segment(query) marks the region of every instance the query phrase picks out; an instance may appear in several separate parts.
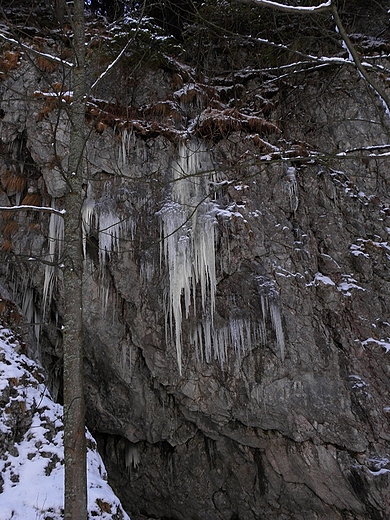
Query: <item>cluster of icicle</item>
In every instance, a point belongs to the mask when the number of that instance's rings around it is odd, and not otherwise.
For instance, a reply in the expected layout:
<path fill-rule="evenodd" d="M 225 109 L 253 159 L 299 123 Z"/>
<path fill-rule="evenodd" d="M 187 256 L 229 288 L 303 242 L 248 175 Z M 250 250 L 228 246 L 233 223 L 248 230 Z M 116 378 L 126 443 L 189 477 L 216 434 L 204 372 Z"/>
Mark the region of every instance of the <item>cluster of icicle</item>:
<path fill-rule="evenodd" d="M 105 188 L 103 195 L 96 201 L 92 196 L 92 189 L 89 183 L 87 190 L 87 195 L 82 208 L 82 223 L 83 251 L 84 259 L 87 259 L 87 242 L 89 235 L 94 234 L 97 238 L 98 256 L 100 280 L 99 289 L 99 294 L 101 299 L 103 314 L 107 311 L 110 288 L 106 278 L 106 265 L 114 253 L 120 252 L 120 239 L 126 235 L 130 227 L 128 219 L 121 216 L 114 198 L 111 193 L 111 183 L 107 182 Z"/>
<path fill-rule="evenodd" d="M 264 286 L 265 292 L 261 298 L 263 315 L 256 320 L 233 317 L 223 325 L 215 323 L 216 265 L 215 239 L 217 222 L 216 217 L 220 210 L 211 197 L 210 186 L 216 184 L 216 175 L 208 152 L 203 144 L 197 141 L 179 145 L 177 158 L 172 165 L 172 181 L 169 199 L 159 213 L 161 225 L 161 257 L 167 269 L 169 281 L 166 294 L 165 316 L 167 342 L 173 341 L 176 349 L 179 372 L 182 372 L 182 322 L 186 319 L 193 323 L 189 336 L 198 360 L 204 360 L 208 363 L 215 359 L 223 366 L 228 360 L 228 349 L 233 348 L 238 358 L 252 349 L 252 345 L 265 343 L 266 338 L 265 321 L 270 318 L 283 361 L 284 355 L 284 340 L 279 305 L 273 294 Z M 103 310 L 107 304 L 109 291 L 104 279 L 104 270 L 113 253 L 119 252 L 120 240 L 129 233 L 134 234 L 132 219 L 121 218 L 117 204 L 111 193 L 111 183 L 106 183 L 103 195 L 95 200 L 89 184 L 82 210 L 83 257 L 87 259 L 87 239 L 92 234 L 97 237 L 100 279 Z M 50 217 L 47 260 L 44 283 L 43 295 L 46 308 L 51 300 L 53 289 L 57 276 L 63 241 L 63 217 L 53 212 Z M 127 135 L 120 155 L 124 164 L 132 136 Z"/>
<path fill-rule="evenodd" d="M 197 359 L 204 360 L 209 364 L 214 356 L 220 364 L 222 368 L 227 361 L 229 352 L 228 349 L 232 347 L 239 360 L 246 352 L 252 350 L 252 344 L 264 344 L 266 335 L 265 328 L 265 321 L 259 321 L 253 324 L 249 319 L 235 318 L 231 318 L 226 326 L 220 327 L 213 326 L 210 319 L 206 319 L 199 322 L 191 332 L 191 341 L 195 347 Z"/>
<path fill-rule="evenodd" d="M 299 203 L 298 190 L 298 186 L 296 176 L 296 169 L 293 167 L 287 167 L 285 178 L 287 191 L 289 196 L 290 208 L 293 213 L 297 210 Z"/>
<path fill-rule="evenodd" d="M 195 348 L 197 358 L 210 363 L 214 357 L 223 367 L 228 357 L 228 348 L 233 348 L 238 358 L 251 350 L 253 344 L 264 344 L 266 336 L 265 323 L 269 315 L 275 333 L 282 360 L 284 359 L 284 340 L 279 306 L 274 297 L 262 296 L 262 317 L 253 322 L 249 319 L 237 318 L 232 317 L 226 325 L 218 326 L 215 322 L 216 265 L 215 252 L 216 216 L 219 210 L 216 204 L 212 202 L 210 195 L 210 185 L 217 181 L 208 152 L 202 144 L 196 141 L 180 145 L 177 158 L 172 165 L 172 187 L 169 200 L 160 211 L 162 241 L 161 256 L 167 268 L 169 281 L 165 304 L 167 341 L 172 340 L 176 348 L 177 358 L 180 374 L 182 369 L 182 325 L 183 319 L 193 318 L 189 340 Z M 200 291 L 200 303 L 197 308 L 197 295 Z"/>
<path fill-rule="evenodd" d="M 128 228 L 128 220 L 120 217 L 114 200 L 110 193 L 111 183 L 106 183 L 105 188 L 105 192 L 99 200 L 94 200 L 91 194 L 92 189 L 88 184 L 87 196 L 84 202 L 82 210 L 83 248 L 84 258 L 86 258 L 87 239 L 92 231 L 98 236 L 98 248 L 99 264 L 103 269 L 113 252 L 119 252 L 119 244 L 120 238 L 124 236 Z"/>
<path fill-rule="evenodd" d="M 107 183 L 103 196 L 97 202 L 92 198 L 90 186 L 87 191 L 87 195 L 82 210 L 82 229 L 84 258 L 86 259 L 87 239 L 90 233 L 94 232 L 98 238 L 98 248 L 99 264 L 101 275 L 101 294 L 104 295 L 103 309 L 107 303 L 108 293 L 108 288 L 104 286 L 104 268 L 113 252 L 119 252 L 119 240 L 128 230 L 129 226 L 127 219 L 121 219 L 115 203 L 110 193 L 110 187 Z M 53 212 L 50 216 L 48 238 L 48 249 L 45 260 L 46 262 L 44 275 L 43 294 L 43 318 L 52 299 L 53 290 L 57 281 L 60 266 L 64 235 L 64 221 L 63 216 Z M 31 301 L 26 306 L 25 314 L 31 314 Z M 53 199 L 51 207 L 55 208 L 55 203 Z"/>
<path fill-rule="evenodd" d="M 172 166 L 172 185 L 171 200 L 165 204 L 160 212 L 162 240 L 162 255 L 168 270 L 169 282 L 168 301 L 166 307 L 166 328 L 173 339 L 176 347 L 178 366 L 181 373 L 182 357 L 182 322 L 183 318 L 182 303 L 183 297 L 185 318 L 189 318 L 190 310 L 196 314 L 196 287 L 200 287 L 202 307 L 201 315 L 208 317 L 212 329 L 215 306 L 216 274 L 215 267 L 215 206 L 209 198 L 210 181 L 214 180 L 214 174 L 209 156 L 204 146 L 196 141 L 189 144 L 180 146 L 177 159 Z"/>

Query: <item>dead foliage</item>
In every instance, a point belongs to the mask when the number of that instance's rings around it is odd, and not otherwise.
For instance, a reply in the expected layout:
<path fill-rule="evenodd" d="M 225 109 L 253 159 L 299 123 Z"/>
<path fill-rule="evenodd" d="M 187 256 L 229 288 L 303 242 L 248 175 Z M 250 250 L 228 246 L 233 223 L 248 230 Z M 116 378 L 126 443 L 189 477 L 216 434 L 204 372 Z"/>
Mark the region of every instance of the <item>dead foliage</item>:
<path fill-rule="evenodd" d="M 61 50 L 60 58 L 63 60 L 68 60 L 73 57 L 73 52 L 71 48 L 69 47 L 63 47 Z"/>
<path fill-rule="evenodd" d="M 204 89 L 202 89 L 197 85 L 195 84 L 181 90 L 178 94 L 176 94 L 179 98 L 181 103 L 188 105 L 192 104 L 197 106 L 202 107 L 206 106 L 208 101 L 208 96 Z"/>
<path fill-rule="evenodd" d="M 13 247 L 12 241 L 8 239 L 5 239 L 2 244 L 1 246 L 1 250 L 7 253 L 9 253 L 12 251 Z"/>
<path fill-rule="evenodd" d="M 208 108 L 198 117 L 198 123 L 196 127 L 196 132 L 199 137 L 213 141 L 217 141 L 227 137 L 233 132 L 241 131 L 247 133 L 254 133 L 262 135 L 266 135 L 280 133 L 280 129 L 274 124 L 262 118 L 255 116 L 249 116 L 242 113 L 236 108 L 231 108 L 223 110 L 213 109 Z"/>
<path fill-rule="evenodd" d="M 144 117 L 148 119 L 165 120 L 172 120 L 176 122 L 182 122 L 182 116 L 179 105 L 172 101 L 166 100 L 168 101 L 160 101 L 146 106 L 141 108 L 140 111 Z"/>
<path fill-rule="evenodd" d="M 88 123 L 94 124 L 95 129 L 98 133 L 102 133 L 108 126 L 116 131 L 128 129 L 133 131 L 142 138 L 154 138 L 160 135 L 164 136 L 170 140 L 174 140 L 177 136 L 177 131 L 169 120 L 167 124 L 157 120 L 159 113 L 161 120 L 164 116 L 169 118 L 168 113 L 173 117 L 176 108 L 172 102 L 162 102 L 139 109 L 114 103 L 109 103 L 95 99 L 86 103 L 86 119 Z"/>
<path fill-rule="evenodd" d="M 42 109 L 38 112 L 37 121 L 42 121 L 50 113 L 60 105 L 60 102 L 64 102 L 69 104 L 72 101 L 73 97 L 69 92 L 61 94 L 61 90 L 56 90 L 62 88 L 62 84 L 57 83 L 53 85 L 55 92 L 35 91 L 32 95 L 37 99 L 44 100 L 44 105 Z"/>
<path fill-rule="evenodd" d="M 19 227 L 18 222 L 13 219 L 11 219 L 6 221 L 2 227 L 2 234 L 4 238 L 9 239 L 18 231 Z"/>
<path fill-rule="evenodd" d="M 59 93 L 64 91 L 64 87 L 63 83 L 60 82 L 56 82 L 52 84 L 52 87 L 55 92 Z"/>
<path fill-rule="evenodd" d="M 47 98 L 45 102 L 45 105 L 43 109 L 39 111 L 37 119 L 37 121 L 41 121 L 58 106 L 58 101 L 56 98 L 52 97 L 53 98 Z"/>
<path fill-rule="evenodd" d="M 26 187 L 27 181 L 26 177 L 11 170 L 5 170 L 1 175 L 1 181 L 3 188 L 9 195 L 17 193 L 21 193 Z"/>
<path fill-rule="evenodd" d="M 0 56 L 0 72 L 4 74 L 16 69 L 19 65 L 19 61 L 20 53 L 19 51 L 14 51 L 6 50 L 1 58 Z"/>
<path fill-rule="evenodd" d="M 38 68 L 42 71 L 44 72 L 51 73 L 57 70 L 59 65 L 55 62 L 43 56 L 37 56 L 36 60 Z"/>
<path fill-rule="evenodd" d="M 96 501 L 96 502 L 102 513 L 106 513 L 110 514 L 111 512 L 111 505 L 107 502 L 106 502 L 101 499 L 97 498 Z"/>
<path fill-rule="evenodd" d="M 138 118 L 140 115 L 137 109 L 116 103 L 109 103 L 103 100 L 92 99 L 88 101 L 86 105 L 86 120 L 90 123 L 95 123 L 99 122 L 103 123 L 107 126 L 114 128 L 123 123 L 134 118 Z"/>
<path fill-rule="evenodd" d="M 18 325 L 21 320 L 21 316 L 15 304 L 11 301 L 5 298 L 0 298 L 0 322 L 4 325 Z M 17 386 L 18 382 L 15 377 L 16 381 L 10 381 L 11 385 Z"/>
<path fill-rule="evenodd" d="M 205 107 L 222 109 L 223 107 L 220 101 L 220 96 L 216 88 L 211 86 L 200 83 L 190 83 L 174 93 L 175 97 L 179 101 L 181 106 L 185 109 L 191 107 L 199 109 L 204 109 Z"/>
<path fill-rule="evenodd" d="M 22 199 L 21 204 L 22 205 L 41 206 L 42 200 L 42 196 L 38 193 L 27 193 L 27 195 Z"/>
<path fill-rule="evenodd" d="M 1 211 L 1 217 L 3 221 L 4 222 L 5 222 L 10 219 L 13 218 L 12 212 L 10 211 L 3 211 L 5 210 Z"/>

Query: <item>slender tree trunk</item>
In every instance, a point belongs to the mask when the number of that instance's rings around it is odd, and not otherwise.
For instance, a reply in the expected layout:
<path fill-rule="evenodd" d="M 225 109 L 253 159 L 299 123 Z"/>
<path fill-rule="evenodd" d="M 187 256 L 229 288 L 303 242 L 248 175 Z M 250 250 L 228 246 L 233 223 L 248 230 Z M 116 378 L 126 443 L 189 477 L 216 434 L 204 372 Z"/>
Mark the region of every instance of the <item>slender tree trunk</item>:
<path fill-rule="evenodd" d="M 85 96 L 86 90 L 84 5 L 83 0 L 75 0 L 73 9 L 74 53 L 76 64 L 73 75 L 73 101 L 70 114 L 70 142 L 67 180 L 70 192 L 66 195 L 64 233 L 65 263 L 63 281 L 64 285 L 65 307 L 63 344 L 64 354 L 64 375 L 63 379 L 64 395 L 64 413 L 65 501 L 65 519 L 78 520 L 87 520 L 86 448 L 85 429 L 85 409 L 83 375 L 82 299 L 82 275 L 83 267 L 81 225 L 81 210 L 83 202 L 83 159 L 85 143 Z"/>

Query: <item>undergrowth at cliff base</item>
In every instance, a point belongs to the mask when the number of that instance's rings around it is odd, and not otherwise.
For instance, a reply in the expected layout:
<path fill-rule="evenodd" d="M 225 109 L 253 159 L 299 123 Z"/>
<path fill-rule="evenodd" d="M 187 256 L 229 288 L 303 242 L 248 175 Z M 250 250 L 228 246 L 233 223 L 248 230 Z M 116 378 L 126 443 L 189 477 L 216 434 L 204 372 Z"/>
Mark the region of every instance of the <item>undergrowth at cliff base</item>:
<path fill-rule="evenodd" d="M 59 520 L 63 518 L 63 483 L 64 479 L 62 406 L 53 401 L 45 385 L 42 369 L 22 353 L 24 347 L 9 329 L 0 329 L 0 516 L 1 520 L 35 520 L 42 519 Z M 96 443 L 87 431 L 88 452 L 87 456 L 88 498 L 88 518 L 130 520 L 108 483 L 106 471 L 102 460 L 96 449 Z"/>

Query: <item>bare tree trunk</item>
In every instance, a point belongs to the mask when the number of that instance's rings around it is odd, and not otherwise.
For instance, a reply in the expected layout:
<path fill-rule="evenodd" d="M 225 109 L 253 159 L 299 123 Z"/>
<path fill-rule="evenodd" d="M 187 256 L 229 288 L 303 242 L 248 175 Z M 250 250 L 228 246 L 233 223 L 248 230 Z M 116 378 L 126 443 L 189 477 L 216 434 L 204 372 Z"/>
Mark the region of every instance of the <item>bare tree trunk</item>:
<path fill-rule="evenodd" d="M 65 487 L 64 493 L 65 505 L 65 518 L 73 520 L 87 520 L 86 450 L 85 427 L 85 408 L 83 376 L 82 292 L 82 277 L 83 265 L 81 231 L 81 210 L 83 202 L 83 159 L 85 143 L 85 96 L 86 90 L 84 5 L 83 0 L 75 0 L 73 14 L 74 48 L 75 66 L 73 74 L 73 100 L 70 116 L 70 142 L 67 180 L 69 189 L 65 204 L 64 243 L 65 251 L 64 284 L 65 308 L 63 341 L 64 357 L 64 374 L 63 378 L 64 394 L 64 431 Z"/>

